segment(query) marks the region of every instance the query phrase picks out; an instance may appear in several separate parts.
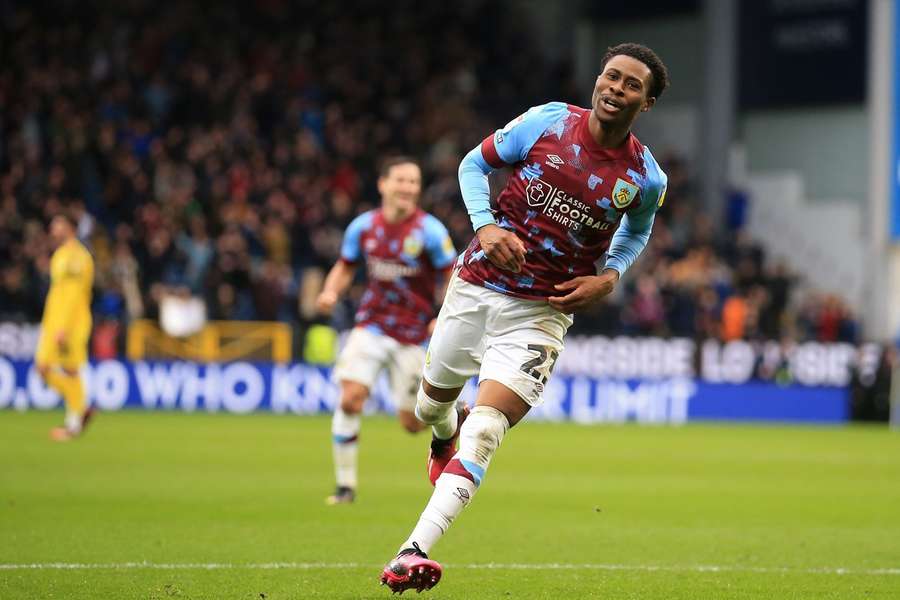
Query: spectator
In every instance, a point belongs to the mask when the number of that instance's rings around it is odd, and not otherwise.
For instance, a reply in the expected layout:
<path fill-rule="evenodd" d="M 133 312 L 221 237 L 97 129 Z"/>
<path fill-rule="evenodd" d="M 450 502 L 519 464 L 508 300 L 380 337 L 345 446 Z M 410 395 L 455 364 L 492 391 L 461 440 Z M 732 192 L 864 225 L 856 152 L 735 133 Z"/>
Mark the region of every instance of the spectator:
<path fill-rule="evenodd" d="M 189 293 L 203 298 L 213 319 L 286 319 L 307 327 L 317 319 L 306 300 L 321 286 L 322 269 L 337 260 L 343 229 L 358 214 L 375 206 L 374 166 L 380 156 L 401 152 L 421 156 L 426 173 L 422 206 L 444 221 L 457 248 L 465 247 L 472 235 L 455 174 L 461 155 L 514 114 L 575 87 L 568 65 L 546 65 L 538 47 L 519 43 L 526 23 L 510 20 L 503 4 L 477 0 L 461 4 L 407 3 L 404 19 L 391 18 L 378 3 L 180 4 L 173 7 L 137 0 L 96 20 L 74 3 L 48 8 L 19 2 L 2 26 L 4 63 L 11 66 L 0 77 L 0 265 L 0 316 L 34 321 L 47 285 L 49 246 L 43 222 L 65 206 L 77 219 L 79 235 L 97 253 L 97 311 L 110 325 L 103 334 L 120 335 L 129 319 L 156 315 L 163 296 Z M 782 262 L 768 270 L 764 251 L 739 228 L 727 234 L 698 205 L 689 163 L 671 154 L 663 164 L 669 178 L 668 199 L 659 213 L 646 258 L 635 265 L 626 286 L 575 325 L 581 333 L 742 337 L 795 332 L 808 339 L 853 340 L 859 325 L 840 299 L 814 296 L 796 301 L 797 279 Z"/>

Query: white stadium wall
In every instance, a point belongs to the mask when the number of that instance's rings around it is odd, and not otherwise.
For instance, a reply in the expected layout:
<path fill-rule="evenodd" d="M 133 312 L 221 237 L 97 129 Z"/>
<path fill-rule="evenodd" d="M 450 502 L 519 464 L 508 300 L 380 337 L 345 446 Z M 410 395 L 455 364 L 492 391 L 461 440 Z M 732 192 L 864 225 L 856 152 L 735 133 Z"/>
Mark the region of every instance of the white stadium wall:
<path fill-rule="evenodd" d="M 756 111 L 745 114 L 740 121 L 741 136 L 746 149 L 748 168 L 751 173 L 767 173 L 789 170 L 796 172 L 803 180 L 807 199 L 813 202 L 813 209 L 819 206 L 819 202 L 852 202 L 861 210 L 865 205 L 869 189 L 869 113 L 864 105 L 829 108 L 806 107 L 794 110 Z"/>
<path fill-rule="evenodd" d="M 771 258 L 783 257 L 793 270 L 801 274 L 803 286 L 836 294 L 845 299 L 856 312 L 861 313 L 864 308 L 865 270 L 860 267 L 865 261 L 865 248 L 862 204 L 854 199 L 823 201 L 811 200 L 806 192 L 805 179 L 796 171 L 767 172 L 747 175 L 746 187 L 750 197 L 748 227 L 752 237 L 762 242 Z"/>

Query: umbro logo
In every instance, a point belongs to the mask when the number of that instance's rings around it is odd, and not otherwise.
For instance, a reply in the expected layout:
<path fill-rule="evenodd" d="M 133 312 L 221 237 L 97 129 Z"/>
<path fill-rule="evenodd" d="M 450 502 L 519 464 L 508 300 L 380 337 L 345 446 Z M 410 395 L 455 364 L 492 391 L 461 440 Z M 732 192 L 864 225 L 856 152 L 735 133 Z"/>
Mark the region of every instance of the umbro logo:
<path fill-rule="evenodd" d="M 553 154 L 546 155 L 547 159 L 545 164 L 559 170 L 560 165 L 564 164 L 564 160 L 557 155 Z"/>
<path fill-rule="evenodd" d="M 457 496 L 465 505 L 470 500 L 470 496 L 467 490 L 463 488 L 457 487 Z"/>

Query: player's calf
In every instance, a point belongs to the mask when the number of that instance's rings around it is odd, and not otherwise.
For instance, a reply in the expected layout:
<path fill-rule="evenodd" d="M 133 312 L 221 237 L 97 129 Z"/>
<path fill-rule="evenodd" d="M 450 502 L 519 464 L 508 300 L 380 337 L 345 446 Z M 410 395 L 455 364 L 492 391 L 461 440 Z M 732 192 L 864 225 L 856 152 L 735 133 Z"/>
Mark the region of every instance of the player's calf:
<path fill-rule="evenodd" d="M 415 527 L 403 547 L 408 548 L 417 543 L 426 553 L 448 529 L 454 520 L 471 501 L 482 481 L 491 459 L 509 426 L 508 420 L 502 412 L 492 407 L 476 406 L 461 427 L 460 448 L 435 482 L 435 490 Z"/>
<path fill-rule="evenodd" d="M 433 434 L 427 464 L 427 469 L 430 482 L 434 485 L 448 464 L 456 453 L 457 441 L 459 437 L 460 431 L 470 411 L 468 407 L 464 405 L 461 407 L 457 408 L 457 428 L 453 435 L 447 439 L 442 439 Z"/>
<path fill-rule="evenodd" d="M 510 426 L 509 421 L 504 413 L 492 406 L 476 406 L 466 420 L 460 431 L 460 447 L 455 458 L 463 464 L 471 463 L 483 471 L 487 469 L 491 459 L 501 443 Z M 475 484 L 481 484 L 479 479 Z"/>
<path fill-rule="evenodd" d="M 476 406 L 460 428 L 459 449 L 447 463 L 441 474 L 458 476 L 468 480 L 472 485 L 466 485 L 468 497 L 462 499 L 468 501 L 482 481 L 489 464 L 509 427 L 509 423 L 506 417 L 501 411 L 489 406 Z M 442 519 L 448 521 L 441 527 L 446 530 L 451 520 Z"/>
<path fill-rule="evenodd" d="M 361 416 L 358 411 L 352 412 L 345 411 L 340 404 L 335 410 L 332 421 L 332 449 L 337 490 L 334 494 L 325 499 L 327 504 L 344 504 L 353 502 L 357 485 L 358 445 L 361 425 Z"/>

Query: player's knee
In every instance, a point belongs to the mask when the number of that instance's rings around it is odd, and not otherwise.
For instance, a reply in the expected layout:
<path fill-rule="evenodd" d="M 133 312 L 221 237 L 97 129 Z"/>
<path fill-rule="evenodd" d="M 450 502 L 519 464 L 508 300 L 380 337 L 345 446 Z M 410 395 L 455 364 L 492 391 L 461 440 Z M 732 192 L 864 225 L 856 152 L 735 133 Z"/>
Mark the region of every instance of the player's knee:
<path fill-rule="evenodd" d="M 472 453 L 477 462 L 481 464 L 486 464 L 499 446 L 506 432 L 509 428 L 509 421 L 503 413 L 495 408 L 487 406 L 476 406 L 465 421 L 460 431 L 460 448 Z"/>
<path fill-rule="evenodd" d="M 357 414 L 361 413 L 365 403 L 365 397 L 352 396 L 348 397 L 342 396 L 340 404 L 341 410 L 348 414 Z"/>
<path fill-rule="evenodd" d="M 450 411 L 455 410 L 455 404 L 453 400 L 447 401 L 441 401 L 433 397 L 425 391 L 425 387 L 426 382 L 423 381 L 423 385 L 419 387 L 417 394 L 417 401 L 415 411 L 415 415 L 423 424 L 432 425 L 438 423 L 445 419 Z"/>
<path fill-rule="evenodd" d="M 368 397 L 368 390 L 364 385 L 353 383 L 343 383 L 341 391 L 340 406 L 343 411 L 348 414 L 357 414 L 361 412 Z"/>

